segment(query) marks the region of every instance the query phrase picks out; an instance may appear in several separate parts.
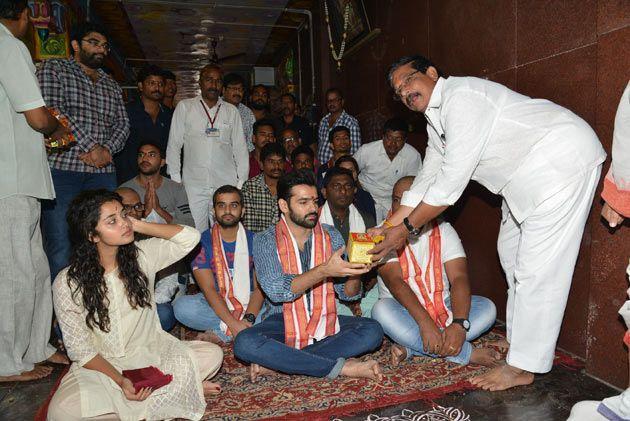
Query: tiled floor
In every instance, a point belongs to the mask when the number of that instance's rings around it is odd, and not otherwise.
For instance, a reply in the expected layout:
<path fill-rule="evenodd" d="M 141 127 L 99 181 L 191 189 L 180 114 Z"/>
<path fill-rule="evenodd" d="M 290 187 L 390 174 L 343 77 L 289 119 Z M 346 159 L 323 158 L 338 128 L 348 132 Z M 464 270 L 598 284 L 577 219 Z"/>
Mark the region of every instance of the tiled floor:
<path fill-rule="evenodd" d="M 468 414 L 471 420 L 531 421 L 566 420 L 571 407 L 577 401 L 585 399 L 598 399 L 617 394 L 613 389 L 581 373 L 557 366 L 551 373 L 537 377 L 533 385 L 496 393 L 478 391 L 453 393 L 435 401 L 435 404 L 447 407 L 456 407 Z M 61 370 L 56 368 L 52 376 L 46 380 L 24 384 L 0 384 L 0 420 L 32 420 L 37 409 L 45 399 Z M 431 409 L 431 403 L 417 401 L 368 412 L 349 417 L 338 417 L 344 420 L 365 420 L 370 413 L 382 416 L 399 415 L 404 408 L 416 411 Z"/>

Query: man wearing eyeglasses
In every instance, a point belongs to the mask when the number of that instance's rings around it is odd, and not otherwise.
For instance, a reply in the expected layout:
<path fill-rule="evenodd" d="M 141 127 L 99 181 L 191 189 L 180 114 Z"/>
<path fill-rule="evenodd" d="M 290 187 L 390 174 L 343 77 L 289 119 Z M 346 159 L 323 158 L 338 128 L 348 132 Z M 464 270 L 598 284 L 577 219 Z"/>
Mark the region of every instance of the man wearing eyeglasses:
<path fill-rule="evenodd" d="M 242 121 L 243 129 L 249 152 L 254 151 L 254 146 L 252 141 L 253 125 L 256 121 L 256 119 L 251 109 L 242 103 L 245 93 L 245 80 L 239 74 L 231 73 L 224 77 L 223 84 L 223 99 L 228 102 L 237 107 Z"/>
<path fill-rule="evenodd" d="M 110 50 L 110 45 L 103 29 L 91 23 L 85 23 L 72 30 L 71 45 L 74 55 L 69 59 L 54 59 L 44 61 L 38 75 L 43 97 L 48 107 L 55 109 L 68 120 L 69 126 L 77 141 L 76 145 L 66 152 L 50 154 L 48 158 L 56 194 L 56 200 L 43 202 L 43 226 L 46 250 L 53 279 L 62 268 L 67 266 L 70 252 L 66 214 L 70 202 L 81 190 L 102 188 L 113 190 L 116 186 L 116 176 L 112 156 L 122 149 L 129 134 L 129 122 L 123 101 L 121 88 L 101 67 Z"/>
<path fill-rule="evenodd" d="M 403 195 L 400 208 L 384 223 L 384 227 L 371 231 L 384 233 L 386 239 L 371 251 L 375 261 L 404 246 L 408 236 L 417 237 L 423 226 L 456 203 L 471 179 L 502 197 L 502 217 L 498 241 L 498 254 L 508 283 L 507 316 L 507 340 L 504 346 L 509 348 L 505 363 L 472 380 L 473 384 L 486 390 L 495 391 L 532 383 L 535 373 L 547 373 L 551 367 L 585 225 L 606 155 L 595 133 L 585 121 L 570 111 L 549 101 L 527 97 L 491 81 L 472 77 L 441 77 L 435 65 L 423 56 L 402 57 L 390 68 L 389 81 L 397 96 L 410 110 L 422 113 L 427 120 L 428 144 L 423 165 L 410 189 Z M 437 354 L 445 353 L 438 343 Z"/>

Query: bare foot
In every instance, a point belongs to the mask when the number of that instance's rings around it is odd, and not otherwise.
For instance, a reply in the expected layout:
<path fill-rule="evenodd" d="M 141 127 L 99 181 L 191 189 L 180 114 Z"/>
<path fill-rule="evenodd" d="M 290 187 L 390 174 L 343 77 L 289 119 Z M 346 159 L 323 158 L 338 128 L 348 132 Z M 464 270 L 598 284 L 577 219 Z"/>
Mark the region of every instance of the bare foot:
<path fill-rule="evenodd" d="M 489 346 L 497 348 L 502 352 L 507 352 L 509 349 L 510 345 L 506 338 L 505 338 L 494 341 L 487 342 L 487 346 Z"/>
<path fill-rule="evenodd" d="M 257 364 L 251 364 L 250 367 L 250 378 L 253 384 L 257 380 L 259 376 L 271 375 L 272 374 L 277 374 L 277 372 L 275 371 L 259 365 Z"/>
<path fill-rule="evenodd" d="M 498 366 L 501 359 L 501 354 L 495 350 L 490 348 L 474 348 L 471 355 L 470 363 L 490 367 L 494 367 Z"/>
<path fill-rule="evenodd" d="M 209 342 L 219 345 L 223 345 L 224 343 L 215 333 L 210 330 L 207 331 L 198 333 L 195 339 L 196 340 L 202 341 Z"/>
<path fill-rule="evenodd" d="M 401 346 L 396 344 L 392 344 L 390 348 L 390 362 L 393 367 L 396 367 L 403 361 L 407 358 L 407 352 L 405 348 Z"/>
<path fill-rule="evenodd" d="M 70 364 L 70 361 L 66 355 L 58 351 L 57 351 L 46 360 L 46 361 L 51 363 L 58 364 L 66 365 Z"/>
<path fill-rule="evenodd" d="M 376 360 L 362 361 L 352 358 L 346 360 L 340 374 L 344 376 L 355 378 L 368 378 L 374 380 L 382 381 L 383 376 L 381 368 Z"/>
<path fill-rule="evenodd" d="M 534 380 L 534 374 L 511 366 L 507 364 L 503 364 L 494 368 L 485 374 L 475 377 L 470 380 L 472 384 L 477 386 L 484 390 L 493 391 L 505 390 L 513 387 L 531 384 Z"/>
<path fill-rule="evenodd" d="M 8 376 L 0 376 L 0 382 L 22 382 L 36 380 L 44 378 L 50 375 L 53 369 L 52 367 L 44 365 L 36 365 L 33 370 L 21 373 L 20 375 Z"/>
<path fill-rule="evenodd" d="M 206 397 L 217 395 L 221 393 L 221 387 L 219 384 L 210 382 L 211 381 L 203 381 L 202 384 L 204 395 Z"/>

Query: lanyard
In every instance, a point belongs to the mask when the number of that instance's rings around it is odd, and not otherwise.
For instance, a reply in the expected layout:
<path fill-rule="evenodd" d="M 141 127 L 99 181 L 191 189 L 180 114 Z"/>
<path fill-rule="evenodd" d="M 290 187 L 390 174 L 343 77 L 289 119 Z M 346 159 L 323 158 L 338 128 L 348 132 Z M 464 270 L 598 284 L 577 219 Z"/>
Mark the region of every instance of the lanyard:
<path fill-rule="evenodd" d="M 217 107 L 217 109 L 214 118 L 211 118 L 205 104 L 204 104 L 203 100 L 200 100 L 200 104 L 201 103 L 204 110 L 210 123 L 212 129 L 213 128 L 214 130 L 214 124 L 217 118 L 221 105 L 220 103 Z"/>

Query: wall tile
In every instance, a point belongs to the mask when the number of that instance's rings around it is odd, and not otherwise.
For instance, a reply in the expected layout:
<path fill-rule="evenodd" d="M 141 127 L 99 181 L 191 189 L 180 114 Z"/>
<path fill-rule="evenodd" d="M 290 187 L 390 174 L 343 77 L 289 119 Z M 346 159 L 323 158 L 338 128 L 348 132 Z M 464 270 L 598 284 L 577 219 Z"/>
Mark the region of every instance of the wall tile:
<path fill-rule="evenodd" d="M 429 0 L 429 46 L 431 58 L 446 72 L 452 75 L 464 75 L 483 76 L 513 67 L 516 61 L 514 45 L 515 41 L 516 9 L 515 0 L 497 2 L 492 0 Z"/>
<path fill-rule="evenodd" d="M 597 29 L 598 34 L 604 34 L 616 29 L 620 29 L 629 25 L 630 25 L 630 1 L 626 0 L 598 0 Z"/>
<path fill-rule="evenodd" d="M 596 0 L 518 0 L 517 15 L 517 60 L 519 65 L 543 58 L 548 56 L 595 42 L 596 36 L 597 5 Z"/>
<path fill-rule="evenodd" d="M 517 68 L 513 68 L 507 70 L 491 74 L 487 78 L 492 81 L 502 84 L 513 90 L 516 90 L 517 82 Z"/>
<path fill-rule="evenodd" d="M 596 74 L 596 63 L 597 47 L 592 45 L 526 65 L 517 69 L 517 85 L 518 91 L 532 97 L 548 99 L 568 108 L 582 117 L 594 127 L 595 121 Z"/>

